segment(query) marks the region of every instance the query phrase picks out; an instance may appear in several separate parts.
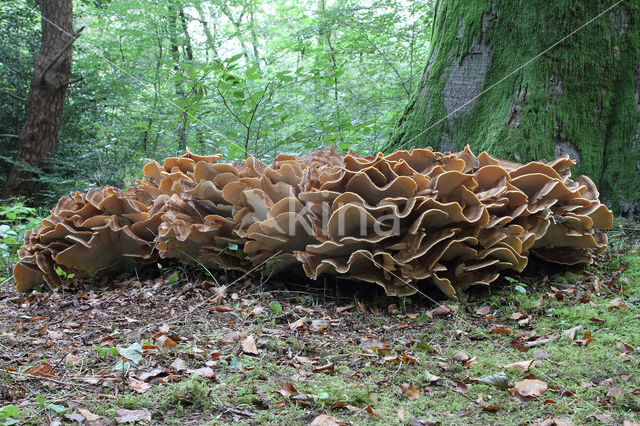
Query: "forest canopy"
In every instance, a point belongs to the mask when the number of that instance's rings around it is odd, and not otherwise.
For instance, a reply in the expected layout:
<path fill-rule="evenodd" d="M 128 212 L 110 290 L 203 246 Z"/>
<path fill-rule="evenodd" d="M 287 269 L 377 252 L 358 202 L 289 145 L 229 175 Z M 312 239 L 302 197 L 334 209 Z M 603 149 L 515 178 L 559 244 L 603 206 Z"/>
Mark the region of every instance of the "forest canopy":
<path fill-rule="evenodd" d="M 222 153 L 230 159 L 252 155 L 268 161 L 278 153 L 300 153 L 332 144 L 343 150 L 352 149 L 364 154 L 377 152 L 387 140 L 420 77 L 429 44 L 428 35 L 433 12 L 433 2 L 379 1 L 181 1 L 77 1 L 73 3 L 74 29 L 85 28 L 73 47 L 73 63 L 55 157 L 38 174 L 45 192 L 42 202 L 50 204 L 68 190 L 107 185 L 125 186 L 135 180 L 143 162 L 182 153 L 187 145 L 197 152 Z M 27 96 L 34 60 L 40 47 L 41 27 L 40 9 L 33 1 L 19 0 L 0 3 L 0 27 L 5 41 L 0 46 L 0 86 L 3 90 L 0 112 L 0 135 L 18 135 L 24 116 L 24 103 L 19 99 Z M 16 152 L 16 138 L 4 137 L 0 146 L 0 187 L 4 183 Z"/>

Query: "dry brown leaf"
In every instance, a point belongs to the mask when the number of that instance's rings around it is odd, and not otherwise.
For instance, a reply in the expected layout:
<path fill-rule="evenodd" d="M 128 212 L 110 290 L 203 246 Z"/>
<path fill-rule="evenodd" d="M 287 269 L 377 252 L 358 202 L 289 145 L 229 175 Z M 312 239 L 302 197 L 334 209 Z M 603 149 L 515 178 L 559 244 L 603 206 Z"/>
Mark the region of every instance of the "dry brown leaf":
<path fill-rule="evenodd" d="M 212 380 L 212 381 L 216 381 L 216 377 L 213 370 L 209 367 L 200 367 L 202 368 L 194 369 L 190 369 L 186 370 L 187 375 L 188 374 L 193 375 Z"/>
<path fill-rule="evenodd" d="M 115 421 L 119 424 L 128 423 L 134 423 L 140 421 L 144 421 L 151 422 L 151 414 L 148 410 L 144 409 L 135 410 L 119 409 L 116 413 Z"/>
<path fill-rule="evenodd" d="M 311 426 L 338 426 L 344 424 L 343 422 L 332 416 L 324 414 L 318 416 L 308 425 Z"/>
<path fill-rule="evenodd" d="M 329 375 L 333 375 L 335 371 L 335 367 L 334 363 L 330 363 L 325 365 L 317 367 L 312 369 L 312 372 L 317 373 L 323 373 Z"/>
<path fill-rule="evenodd" d="M 618 350 L 625 354 L 632 354 L 635 352 L 634 348 L 629 345 L 622 342 L 616 342 L 616 346 Z"/>
<path fill-rule="evenodd" d="M 171 368 L 177 372 L 186 370 L 187 368 L 187 364 L 184 360 L 180 358 L 177 358 L 171 363 L 170 368 Z"/>
<path fill-rule="evenodd" d="M 452 311 L 452 310 L 449 306 L 445 305 L 439 305 L 439 306 L 432 310 L 431 313 L 434 316 L 445 316 L 449 315 Z"/>
<path fill-rule="evenodd" d="M 92 422 L 97 420 L 101 417 L 100 416 L 93 413 L 88 410 L 79 408 L 78 411 L 87 421 Z"/>
<path fill-rule="evenodd" d="M 53 371 L 53 367 L 47 363 L 41 363 L 29 368 L 24 372 L 34 376 L 47 377 L 51 378 L 56 376 Z"/>
<path fill-rule="evenodd" d="M 253 355 L 258 355 L 259 351 L 256 345 L 255 338 L 252 336 L 248 336 L 241 344 L 243 352 L 246 354 Z"/>
<path fill-rule="evenodd" d="M 355 306 L 352 304 L 349 305 L 340 307 L 337 307 L 336 311 L 337 313 L 341 313 L 348 310 L 352 309 Z"/>
<path fill-rule="evenodd" d="M 290 324 L 289 325 L 290 330 L 295 330 L 300 328 L 303 327 L 307 318 L 306 317 L 302 317 Z"/>
<path fill-rule="evenodd" d="M 462 351 L 458 351 L 452 358 L 452 360 L 455 362 L 461 363 L 465 363 L 470 360 L 471 357 L 469 355 Z"/>
<path fill-rule="evenodd" d="M 536 360 L 527 360 L 523 361 L 517 362 L 511 364 L 505 365 L 504 368 L 509 369 L 513 369 L 522 373 L 528 371 L 529 369 L 535 361 Z"/>
<path fill-rule="evenodd" d="M 618 297 L 616 298 L 610 302 L 610 307 L 609 305 L 608 310 L 621 309 L 626 309 L 627 307 L 627 305 L 623 302 L 621 298 Z"/>
<path fill-rule="evenodd" d="M 132 378 L 129 378 L 128 383 L 131 389 L 132 389 L 136 392 L 141 394 L 146 392 L 151 388 L 151 384 Z"/>
<path fill-rule="evenodd" d="M 451 388 L 452 391 L 459 393 L 464 394 L 468 393 L 469 389 L 467 385 L 464 383 L 460 381 L 455 381 L 452 387 Z"/>
<path fill-rule="evenodd" d="M 410 385 L 405 383 L 400 385 L 400 388 L 403 394 L 406 395 L 409 400 L 416 400 L 420 398 L 421 394 L 419 388 L 414 385 Z"/>
<path fill-rule="evenodd" d="M 488 306 L 483 306 L 477 310 L 475 314 L 479 316 L 485 316 L 490 314 L 491 312 L 491 308 Z"/>
<path fill-rule="evenodd" d="M 294 387 L 292 383 L 287 380 L 285 380 L 278 388 L 275 392 L 280 394 L 283 396 L 288 397 L 293 394 L 297 394 L 298 392 L 296 388 Z"/>
<path fill-rule="evenodd" d="M 311 322 L 311 329 L 315 332 L 320 333 L 322 333 L 327 332 L 326 331 L 329 326 L 329 322 L 326 320 L 320 319 L 316 319 Z"/>
<path fill-rule="evenodd" d="M 383 418 L 383 417 L 382 413 L 375 409 L 370 406 L 367 406 L 364 410 L 370 414 L 378 418 Z"/>
<path fill-rule="evenodd" d="M 518 396 L 528 399 L 535 398 L 539 396 L 546 391 L 548 387 L 547 383 L 537 379 L 526 379 L 518 382 L 515 382 L 514 387 L 510 390 L 516 392 Z"/>

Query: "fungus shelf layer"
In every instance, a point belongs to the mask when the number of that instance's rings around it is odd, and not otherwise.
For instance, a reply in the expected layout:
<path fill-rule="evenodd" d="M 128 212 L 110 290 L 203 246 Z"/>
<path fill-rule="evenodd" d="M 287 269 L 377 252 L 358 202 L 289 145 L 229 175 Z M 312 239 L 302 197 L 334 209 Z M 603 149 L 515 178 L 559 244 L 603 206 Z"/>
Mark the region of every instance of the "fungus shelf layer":
<path fill-rule="evenodd" d="M 300 157 L 279 154 L 270 167 L 251 157 L 240 163 L 221 163 L 221 155 L 202 156 L 191 153 L 144 165 L 144 178 L 125 192 L 111 186 L 63 197 L 38 229 L 27 231 L 14 274 L 19 291 L 27 291 L 44 282 L 52 288 L 62 285 L 60 270 L 80 278 L 92 275 L 125 272 L 162 258 L 174 258 L 208 267 L 270 273 L 298 266 L 312 280 L 325 273 L 381 285 L 389 295 L 411 295 L 423 285 L 435 285 L 451 299 L 469 285 L 489 285 L 505 269 L 523 271 L 531 254 L 551 262 L 569 265 L 593 260 L 593 253 L 605 249 L 608 240 L 602 230 L 612 227 L 612 212 L 598 200 L 599 194 L 593 182 L 586 175 L 571 180 L 570 167 L 575 163 L 567 157 L 521 164 L 496 159 L 484 152 L 477 156 L 467 147 L 462 152 L 442 153 L 426 149 L 398 151 L 388 155 L 362 156 L 352 153 L 343 156 L 329 147 Z"/>

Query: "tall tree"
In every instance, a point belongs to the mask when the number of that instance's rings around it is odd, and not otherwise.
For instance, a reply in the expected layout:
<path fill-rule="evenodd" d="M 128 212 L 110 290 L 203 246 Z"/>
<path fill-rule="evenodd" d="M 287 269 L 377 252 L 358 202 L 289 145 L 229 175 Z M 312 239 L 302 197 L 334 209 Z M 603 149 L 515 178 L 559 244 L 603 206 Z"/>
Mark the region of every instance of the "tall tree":
<path fill-rule="evenodd" d="M 461 149 L 467 143 L 477 150 L 486 150 L 492 154 L 523 161 L 568 154 L 578 162 L 576 172 L 589 175 L 600 187 L 605 200 L 620 213 L 634 215 L 640 214 L 640 192 L 637 186 L 640 168 L 640 3 L 630 0 L 565 0 L 550 2 L 546 0 L 517 1 L 509 0 L 439 0 L 432 35 L 432 46 L 422 78 L 394 132 L 392 140 L 387 149 L 415 146 L 429 146 L 444 151 Z"/>
<path fill-rule="evenodd" d="M 18 150 L 15 161 L 5 184 L 3 196 L 22 195 L 32 195 L 38 189 L 37 174 L 32 170 L 44 165 L 45 161 L 53 157 L 57 147 L 57 138 L 60 127 L 65 95 L 71 73 L 72 51 L 71 47 L 74 40 L 72 0 L 40 0 L 42 37 L 40 51 L 35 60 L 35 67 L 26 101 L 24 122 L 18 136 Z"/>

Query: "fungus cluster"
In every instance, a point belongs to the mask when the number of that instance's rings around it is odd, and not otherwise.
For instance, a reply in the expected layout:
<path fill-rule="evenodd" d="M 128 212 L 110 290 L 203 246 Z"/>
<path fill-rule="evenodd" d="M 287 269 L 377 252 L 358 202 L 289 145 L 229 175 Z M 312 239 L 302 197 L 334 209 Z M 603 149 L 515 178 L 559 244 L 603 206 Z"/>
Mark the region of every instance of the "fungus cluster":
<path fill-rule="evenodd" d="M 45 281 L 51 288 L 62 285 L 60 275 L 73 273 L 78 277 L 127 271 L 162 258 L 175 258 L 203 266 L 266 273 L 299 267 L 312 280 L 325 273 L 381 285 L 388 295 L 409 295 L 418 291 L 420 283 L 431 282 L 451 299 L 467 286 L 491 284 L 505 268 L 522 272 L 531 253 L 549 262 L 571 265 L 592 260 L 593 253 L 605 249 L 608 239 L 600 230 L 612 227 L 612 212 L 598 200 L 599 194 L 593 182 L 584 175 L 572 181 L 570 167 L 575 163 L 565 156 L 550 162 L 536 161 L 524 165 L 497 159 L 484 152 L 476 157 L 468 147 L 457 153 L 440 153 L 425 148 L 374 156 L 342 155 L 329 148 L 302 156 L 278 155 L 269 168 L 251 156 L 242 163 L 220 163 L 221 156 L 200 156 L 192 153 L 165 159 L 162 165 L 154 161 L 144 166 L 144 178 L 125 191 L 108 187 L 63 197 L 38 229 L 28 231 L 14 273 L 19 291 L 26 291 Z"/>

